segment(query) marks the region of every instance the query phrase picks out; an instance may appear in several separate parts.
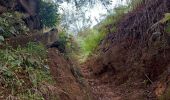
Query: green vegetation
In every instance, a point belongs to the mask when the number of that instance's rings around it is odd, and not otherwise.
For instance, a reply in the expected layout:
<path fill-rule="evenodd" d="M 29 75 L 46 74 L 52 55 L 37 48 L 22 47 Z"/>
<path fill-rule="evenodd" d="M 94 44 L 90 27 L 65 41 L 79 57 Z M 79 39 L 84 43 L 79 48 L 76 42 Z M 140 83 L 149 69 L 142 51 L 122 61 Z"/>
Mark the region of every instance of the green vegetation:
<path fill-rule="evenodd" d="M 25 34 L 30 31 L 29 30 L 27 26 L 26 25 L 26 24 L 23 19 L 27 16 L 26 14 L 15 11 L 10 11 L 10 10 L 0 15 L 0 44 L 3 40 L 3 38 L 7 38 L 12 36 L 16 36 L 21 34 Z M 38 14 L 40 17 L 41 24 L 42 24 L 44 28 L 48 28 L 55 27 L 58 23 L 59 25 L 59 18 L 58 9 L 58 5 L 54 3 L 47 2 L 43 0 L 41 0 L 40 4 L 39 5 L 39 10 Z"/>
<path fill-rule="evenodd" d="M 87 56 L 92 53 L 92 50 L 93 52 L 98 45 L 100 41 L 101 41 L 105 34 L 99 33 L 100 32 L 94 29 L 89 29 L 85 31 L 86 36 L 84 37 L 79 37 L 79 40 L 78 40 L 80 44 L 81 50 L 85 57 L 86 56 Z"/>
<path fill-rule="evenodd" d="M 132 10 L 139 6 L 144 0 L 127 0 L 128 2 L 128 6 L 130 10 Z"/>
<path fill-rule="evenodd" d="M 166 13 L 163 19 L 158 22 L 162 23 L 166 23 L 165 31 L 168 33 L 170 33 L 170 13 Z"/>
<path fill-rule="evenodd" d="M 65 31 L 61 31 L 63 32 L 59 32 L 58 36 L 59 34 L 59 39 L 57 41 L 59 44 L 58 49 L 65 52 L 64 53 L 66 52 L 66 47 L 69 41 L 68 42 L 68 37 Z"/>
<path fill-rule="evenodd" d="M 40 90 L 42 84 L 53 84 L 54 82 L 52 79 L 47 62 L 47 53 L 46 49 L 43 45 L 36 43 L 28 43 L 27 47 L 23 48 L 19 46 L 19 47 L 14 49 L 10 47 L 6 46 L 0 49 L 0 100 L 5 100 L 3 99 L 11 100 L 15 99 L 24 100 L 44 100 L 43 95 L 43 94 Z M 26 25 L 26 24 L 23 19 L 27 17 L 28 17 L 28 15 L 24 13 L 13 11 L 9 9 L 9 10 L 1 14 L 0 15 L 0 44 L 6 39 L 15 36 L 23 34 L 25 34 L 31 31 Z M 59 15 L 57 14 L 58 10 L 58 5 L 41 0 L 41 2 L 39 5 L 39 11 L 38 15 L 40 16 L 41 24 L 43 24 L 44 28 L 48 27 L 49 28 L 56 26 L 59 22 Z"/>
<path fill-rule="evenodd" d="M 167 24 L 167 25 L 165 29 L 166 32 L 169 33 L 170 33 L 170 22 L 168 23 Z"/>
<path fill-rule="evenodd" d="M 29 30 L 26 26 L 24 20 L 23 22 L 22 18 L 24 15 L 18 12 L 5 12 L 7 13 L 2 13 L 4 14 L 0 15 L 0 36 L 3 37 L 1 36 L 5 37 L 9 37 L 13 35 L 16 35 L 25 33 L 29 31 Z"/>
<path fill-rule="evenodd" d="M 37 45 L 34 43 L 29 43 L 27 48 L 23 48 L 17 47 L 19 48 L 15 50 L 11 48 L 8 48 L 4 50 L 0 50 L 0 80 L 1 85 L 0 87 L 1 91 L 0 96 L 1 99 L 5 99 L 8 97 L 12 96 L 22 100 L 43 100 L 42 94 L 40 94 L 38 89 L 41 84 L 45 82 L 52 84 L 53 83 L 52 78 L 48 69 L 47 63 L 46 59 L 47 59 L 46 55 L 46 51 L 44 47 L 41 45 Z"/>
<path fill-rule="evenodd" d="M 57 41 L 58 45 L 58 47 L 57 47 L 59 51 L 65 51 L 63 52 L 65 55 L 65 56 L 69 57 L 67 56 L 72 56 L 76 54 L 74 53 L 77 53 L 79 48 L 78 47 L 77 41 L 76 43 L 74 36 L 73 38 L 73 36 L 68 34 L 65 30 L 63 30 L 58 33 L 59 37 Z"/>
<path fill-rule="evenodd" d="M 42 23 L 44 28 L 49 27 L 47 28 L 55 27 L 59 22 L 58 6 L 58 5 L 52 2 L 48 2 L 41 0 L 40 5 L 39 3 L 40 8 L 39 15 L 41 19 L 41 23 Z"/>
<path fill-rule="evenodd" d="M 130 8 L 128 7 L 130 6 L 122 6 L 122 5 L 118 7 L 113 10 L 113 13 L 112 13 L 105 18 L 107 19 L 105 19 L 100 23 L 93 28 L 91 28 L 84 30 L 81 32 L 80 31 L 80 35 L 78 41 L 78 42 L 81 48 L 81 56 L 84 58 L 82 59 L 86 59 L 86 57 L 94 52 L 94 51 L 97 47 L 101 41 L 108 33 L 112 33 L 116 32 L 116 24 L 120 21 L 124 14 L 128 12 Z"/>

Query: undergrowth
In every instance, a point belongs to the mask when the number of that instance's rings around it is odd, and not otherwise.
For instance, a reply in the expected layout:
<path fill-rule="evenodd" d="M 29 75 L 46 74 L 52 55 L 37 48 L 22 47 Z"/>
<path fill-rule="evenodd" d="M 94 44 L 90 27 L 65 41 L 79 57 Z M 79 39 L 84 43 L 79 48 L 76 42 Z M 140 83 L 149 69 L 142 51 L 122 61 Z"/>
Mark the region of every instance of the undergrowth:
<path fill-rule="evenodd" d="M 24 14 L 17 12 L 7 12 L 0 15 L 0 36 L 6 37 L 15 36 L 19 34 L 22 34 L 28 32 L 29 30 L 26 25 L 22 18 L 24 17 Z"/>
<path fill-rule="evenodd" d="M 112 13 L 111 13 L 102 21 L 98 24 L 92 28 L 85 29 L 79 33 L 78 39 L 78 43 L 79 43 L 81 49 L 80 53 L 80 57 L 82 61 L 85 61 L 88 56 L 92 54 L 93 54 L 93 53 L 101 42 L 102 42 L 103 38 L 108 34 L 111 33 L 111 34 L 116 32 L 117 30 L 117 25 L 121 20 L 124 16 L 124 15 L 130 11 L 131 11 L 135 8 L 138 7 L 139 4 L 142 3 L 143 0 L 129 0 L 126 5 L 119 5 L 115 8 L 113 9 Z"/>
<path fill-rule="evenodd" d="M 129 11 L 129 7 L 128 6 L 124 6 L 123 5 L 116 7 L 113 11 L 113 13 L 112 13 L 105 18 L 107 19 L 105 19 L 97 25 L 96 26 L 92 28 L 86 29 L 81 32 L 80 33 L 78 40 L 78 42 L 80 46 L 81 50 L 81 54 L 80 54 L 83 61 L 90 55 L 94 52 L 97 47 L 102 41 L 105 36 L 109 33 L 113 33 L 116 32 L 117 28 L 116 30 L 116 24 L 120 21 L 124 14 L 128 12 Z"/>
<path fill-rule="evenodd" d="M 52 78 L 48 69 L 46 52 L 45 48 L 41 45 L 38 45 L 34 43 L 29 43 L 27 47 L 25 48 L 21 48 L 19 47 L 15 50 L 11 48 L 10 47 L 4 50 L 0 50 L 0 91 L 1 89 L 0 95 L 0 99 L 4 99 L 11 100 L 11 98 L 15 99 L 24 100 L 44 100 L 42 95 L 40 91 L 39 92 L 39 87 L 42 83 L 46 82 L 52 84 L 53 84 L 53 82 Z"/>

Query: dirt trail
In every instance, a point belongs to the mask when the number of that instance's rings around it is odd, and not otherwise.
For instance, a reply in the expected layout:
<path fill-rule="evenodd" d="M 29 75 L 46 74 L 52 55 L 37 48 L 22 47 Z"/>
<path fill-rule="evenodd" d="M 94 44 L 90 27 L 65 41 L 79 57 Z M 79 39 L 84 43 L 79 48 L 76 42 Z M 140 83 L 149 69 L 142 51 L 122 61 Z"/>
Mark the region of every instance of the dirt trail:
<path fill-rule="evenodd" d="M 80 64 L 81 72 L 83 75 L 82 80 L 83 78 L 83 85 L 81 80 L 80 82 L 80 79 L 82 79 L 74 75 L 78 75 L 78 73 L 76 73 L 76 70 L 72 70 L 72 66 L 73 66 L 69 60 L 64 58 L 64 56 L 56 49 L 49 49 L 48 57 L 51 73 L 53 77 L 56 81 L 58 83 L 54 86 L 58 88 L 54 89 L 59 97 L 59 98 L 63 98 L 60 100 L 157 100 L 151 93 L 154 91 L 149 91 L 144 85 L 143 80 L 139 79 L 128 78 L 125 76 L 128 76 L 129 72 L 119 72 L 113 73 L 112 71 L 108 71 L 99 75 L 96 75 L 88 65 L 89 61 L 86 65 L 85 63 L 81 65 Z M 63 91 L 58 91 L 58 89 L 61 90 Z M 126 73 L 124 74 L 121 73 Z"/>
<path fill-rule="evenodd" d="M 49 54 L 48 52 L 49 58 L 49 62 L 51 73 L 53 77 L 56 81 L 57 83 L 54 87 L 58 88 L 51 91 L 53 91 L 59 95 L 59 98 L 63 98 L 60 100 L 158 100 L 151 94 L 153 91 L 148 90 L 148 88 L 144 85 L 143 80 L 130 78 L 127 81 L 127 77 L 124 77 L 129 73 L 128 72 L 124 72 L 122 73 L 128 73 L 123 76 L 121 71 L 120 73 L 118 72 L 114 73 L 110 72 L 106 72 L 99 75 L 96 75 L 88 65 L 84 63 L 85 64 L 80 65 L 81 71 L 83 75 L 82 80 L 83 78 L 83 83 L 78 79 L 81 79 L 75 76 L 76 70 L 75 69 L 73 73 L 71 70 L 71 66 L 72 66 L 71 62 L 68 61 L 70 60 L 65 59 L 63 55 L 56 49 L 49 49 Z"/>
<path fill-rule="evenodd" d="M 82 89 L 80 89 L 80 85 L 76 82 L 74 77 L 71 73 L 71 71 L 69 71 L 70 65 L 69 65 L 70 63 L 65 60 L 60 53 L 58 53 L 56 49 L 50 49 L 49 51 L 49 55 L 50 69 L 54 78 L 57 82 L 56 87 L 57 87 L 63 91 L 64 91 L 68 94 L 61 95 L 64 93 L 60 91 L 59 94 L 60 98 L 67 100 L 123 100 L 120 94 L 120 91 L 118 90 L 110 84 L 106 82 L 102 82 L 102 78 L 98 77 L 98 78 L 91 74 L 90 69 L 89 69 L 86 67 L 82 66 L 81 69 L 81 70 L 86 82 L 88 82 L 89 87 L 91 91 L 91 94 L 93 98 L 89 99 L 90 98 L 83 97 Z M 70 90 L 67 90 L 68 89 Z"/>
<path fill-rule="evenodd" d="M 100 77 L 98 78 L 92 75 L 90 69 L 86 68 L 88 67 L 83 66 L 81 69 L 81 70 L 89 85 L 91 89 L 92 93 L 93 96 L 95 100 L 123 100 L 121 96 L 119 91 L 110 84 L 107 82 L 102 82 L 102 78 Z"/>

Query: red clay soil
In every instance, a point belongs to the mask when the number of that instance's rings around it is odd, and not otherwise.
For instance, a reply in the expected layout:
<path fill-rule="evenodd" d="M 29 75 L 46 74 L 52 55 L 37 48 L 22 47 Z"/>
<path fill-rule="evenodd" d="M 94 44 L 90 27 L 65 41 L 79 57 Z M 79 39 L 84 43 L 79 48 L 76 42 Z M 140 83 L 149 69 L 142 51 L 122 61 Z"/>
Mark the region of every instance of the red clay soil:
<path fill-rule="evenodd" d="M 91 70 L 85 65 L 82 65 L 81 67 L 81 71 L 84 77 L 84 78 L 88 83 L 87 88 L 88 86 L 91 91 L 91 97 L 88 97 L 87 93 L 84 92 L 82 87 L 80 85 L 76 80 L 75 76 L 73 74 L 70 69 L 71 64 L 72 65 L 70 61 L 65 59 L 61 53 L 56 49 L 49 49 L 48 52 L 49 59 L 49 63 L 50 69 L 54 79 L 55 79 L 57 83 L 53 86 L 49 85 L 45 85 L 48 90 L 52 91 L 51 93 L 58 95 L 59 100 L 145 100 L 143 94 L 144 94 L 144 90 L 141 87 L 140 88 L 138 83 L 133 82 L 133 84 L 124 84 L 120 86 L 116 84 L 120 84 L 119 83 L 115 84 L 110 79 L 110 76 L 113 74 L 111 73 L 112 72 L 103 74 L 97 77 L 94 75 L 93 74 Z M 45 96 L 47 100 L 50 100 L 48 96 L 46 96 Z M 47 93 L 46 95 L 49 93 L 47 91 Z"/>
<path fill-rule="evenodd" d="M 92 94 L 94 98 L 94 100 L 121 100 L 122 96 L 121 98 L 121 95 L 119 95 L 119 91 L 115 90 L 117 89 L 112 89 L 112 86 L 107 83 L 102 82 L 100 78 L 97 78 L 92 75 L 89 69 L 84 66 L 82 66 L 82 69 L 81 69 L 84 76 L 87 80 L 88 83 L 91 88 Z"/>
<path fill-rule="evenodd" d="M 83 65 L 82 68 L 82 72 L 84 76 L 88 82 L 89 86 L 90 87 L 92 92 L 92 96 L 94 97 L 94 100 L 157 100 L 151 96 L 153 95 L 150 95 L 150 99 L 147 98 L 148 92 L 150 91 L 146 91 L 142 86 L 142 85 L 144 83 L 140 82 L 140 80 L 129 83 L 122 84 L 120 83 L 116 83 L 116 79 L 115 77 L 121 77 L 121 75 L 118 75 L 114 77 L 113 76 L 112 78 L 113 74 L 109 72 L 101 75 L 97 76 L 93 74 L 92 70 L 85 65 Z"/>
<path fill-rule="evenodd" d="M 139 87 L 144 83 L 138 84 L 140 83 L 139 80 L 137 82 L 135 81 L 129 84 L 125 84 L 119 85 L 121 81 L 112 81 L 120 77 L 121 80 L 123 76 L 125 80 L 125 78 L 124 75 L 120 75 L 120 74 L 116 76 L 111 78 L 111 77 L 113 74 L 112 72 L 102 73 L 101 75 L 97 75 L 93 74 L 92 70 L 85 64 L 81 66 L 81 71 L 84 77 L 85 81 L 89 82 L 88 83 L 87 88 L 88 86 L 90 91 L 87 91 L 92 95 L 88 95 L 86 90 L 83 89 L 85 88 L 82 88 L 81 84 L 77 82 L 75 77 L 71 71 L 70 66 L 72 65 L 70 61 L 65 59 L 61 53 L 56 49 L 49 49 L 48 51 L 49 63 L 50 69 L 54 79 L 55 79 L 57 83 L 53 86 L 49 85 L 45 85 L 48 90 L 53 91 L 50 93 L 55 93 L 53 94 L 58 95 L 59 100 L 61 99 L 62 100 L 147 100 L 145 95 L 144 95 L 146 91 L 142 88 L 144 87 Z M 49 97 L 48 92 L 43 92 L 44 94 L 46 93 L 45 99 L 50 100 Z"/>
<path fill-rule="evenodd" d="M 57 88 L 52 90 L 57 91 L 59 92 L 56 92 L 60 94 L 58 94 L 59 96 L 59 100 L 90 100 L 90 97 L 88 95 L 87 90 L 86 92 L 85 87 L 82 87 L 80 83 L 79 84 L 76 78 L 71 70 L 72 63 L 71 65 L 71 63 L 68 59 L 64 58 L 64 55 L 60 53 L 57 49 L 53 48 L 48 50 L 48 59 L 51 73 L 53 77 L 56 82 L 56 85 L 52 87 L 57 87 Z M 58 91 L 59 90 L 61 91 Z"/>

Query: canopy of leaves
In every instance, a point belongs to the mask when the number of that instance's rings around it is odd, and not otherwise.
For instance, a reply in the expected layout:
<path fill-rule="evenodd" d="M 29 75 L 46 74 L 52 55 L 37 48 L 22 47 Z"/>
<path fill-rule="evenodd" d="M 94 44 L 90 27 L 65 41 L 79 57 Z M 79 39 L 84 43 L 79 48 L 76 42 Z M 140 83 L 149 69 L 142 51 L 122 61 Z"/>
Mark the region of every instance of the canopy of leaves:
<path fill-rule="evenodd" d="M 57 4 L 50 2 L 46 2 L 42 0 L 41 1 L 40 3 L 39 7 L 40 5 L 39 15 L 41 19 L 41 23 L 42 23 L 44 27 L 50 27 L 48 28 L 56 26 L 59 22 L 58 6 Z"/>

